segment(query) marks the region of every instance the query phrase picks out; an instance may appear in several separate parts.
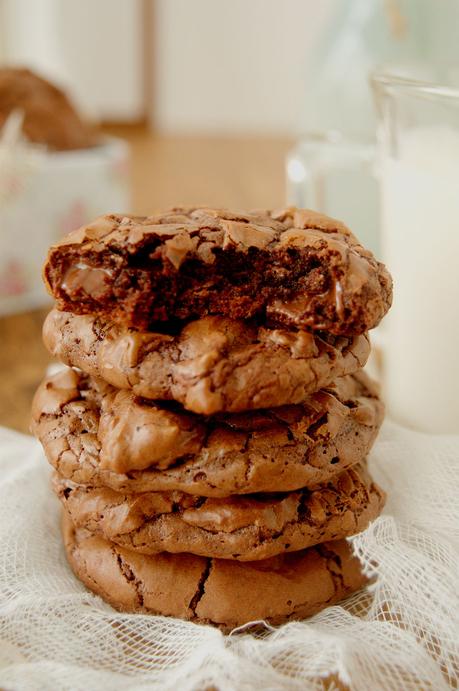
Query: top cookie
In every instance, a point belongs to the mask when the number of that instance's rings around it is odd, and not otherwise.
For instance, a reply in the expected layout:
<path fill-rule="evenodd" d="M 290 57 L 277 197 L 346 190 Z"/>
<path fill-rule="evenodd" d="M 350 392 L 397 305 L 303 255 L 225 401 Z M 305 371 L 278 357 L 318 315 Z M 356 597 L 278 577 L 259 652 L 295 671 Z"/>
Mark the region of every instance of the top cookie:
<path fill-rule="evenodd" d="M 50 249 L 44 269 L 45 282 L 61 309 L 75 313 L 108 316 L 113 321 L 142 329 L 149 329 L 157 322 L 217 315 L 233 318 L 266 318 L 273 324 L 327 331 L 336 335 L 359 335 L 377 325 L 391 304 L 392 285 L 389 273 L 359 242 L 343 223 L 309 210 L 290 208 L 278 211 L 260 211 L 249 213 L 207 208 L 177 208 L 149 217 L 106 215 L 70 234 Z"/>

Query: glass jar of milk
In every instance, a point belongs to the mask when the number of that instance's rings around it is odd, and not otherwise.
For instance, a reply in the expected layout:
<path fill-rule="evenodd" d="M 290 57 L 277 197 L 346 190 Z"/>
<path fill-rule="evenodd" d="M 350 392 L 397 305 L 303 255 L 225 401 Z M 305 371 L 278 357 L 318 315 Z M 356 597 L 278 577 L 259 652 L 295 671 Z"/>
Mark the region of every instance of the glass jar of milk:
<path fill-rule="evenodd" d="M 378 169 L 381 192 L 382 255 L 394 279 L 394 300 L 392 308 L 381 329 L 383 348 L 383 387 L 389 415 L 401 423 L 430 433 L 459 433 L 459 89 L 398 78 L 384 73 L 373 75 L 372 82 L 378 114 L 379 164 Z"/>

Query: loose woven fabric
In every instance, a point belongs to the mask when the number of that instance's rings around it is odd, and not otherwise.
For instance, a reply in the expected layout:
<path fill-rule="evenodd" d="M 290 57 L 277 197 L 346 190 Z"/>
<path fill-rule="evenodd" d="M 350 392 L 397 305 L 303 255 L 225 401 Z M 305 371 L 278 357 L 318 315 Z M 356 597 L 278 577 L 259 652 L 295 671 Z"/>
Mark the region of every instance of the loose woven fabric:
<path fill-rule="evenodd" d="M 0 435 L 0 689 L 27 691 L 64 690 L 77 691 L 175 689 L 313 689 L 336 688 L 339 681 L 358 691 L 446 689 L 458 683 L 459 593 L 459 437 L 433 437 L 411 432 L 386 423 L 371 458 L 371 472 L 389 494 L 385 512 L 366 532 L 353 538 L 354 547 L 369 575 L 377 576 L 375 584 L 340 606 L 331 607 L 307 621 L 288 624 L 276 629 L 249 627 L 226 636 L 216 629 L 162 617 L 119 614 L 84 588 L 72 574 L 66 562 L 60 538 L 58 503 L 48 487 L 49 471 L 35 440 L 1 429 Z"/>

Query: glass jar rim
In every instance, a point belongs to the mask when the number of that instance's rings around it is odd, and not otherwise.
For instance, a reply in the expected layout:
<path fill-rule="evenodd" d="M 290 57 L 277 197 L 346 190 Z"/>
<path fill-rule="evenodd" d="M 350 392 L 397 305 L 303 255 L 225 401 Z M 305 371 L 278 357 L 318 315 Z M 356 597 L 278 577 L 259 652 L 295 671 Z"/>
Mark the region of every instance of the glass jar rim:
<path fill-rule="evenodd" d="M 404 91 L 420 97 L 433 98 L 441 98 L 455 100 L 459 101 L 459 88 L 444 84 L 420 80 L 401 76 L 383 69 L 373 71 L 370 75 L 370 83 L 373 88 L 380 91 L 393 92 L 399 92 Z"/>

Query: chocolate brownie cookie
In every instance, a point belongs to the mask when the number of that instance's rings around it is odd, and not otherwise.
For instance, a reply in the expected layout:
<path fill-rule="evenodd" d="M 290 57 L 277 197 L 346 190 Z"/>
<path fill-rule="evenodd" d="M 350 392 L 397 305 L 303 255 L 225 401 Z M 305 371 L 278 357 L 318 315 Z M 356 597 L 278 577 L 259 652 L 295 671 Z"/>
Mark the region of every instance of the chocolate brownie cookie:
<path fill-rule="evenodd" d="M 145 398 L 175 400 L 191 411 L 207 415 L 222 411 L 235 412 L 302 402 L 310 393 L 328 385 L 338 377 L 355 372 L 365 364 L 370 350 L 368 335 L 351 337 L 319 336 L 308 332 L 271 329 L 222 317 L 207 317 L 188 323 L 176 335 L 143 332 L 124 328 L 91 315 L 78 316 L 53 309 L 46 319 L 43 331 L 44 342 L 50 352 L 62 362 L 79 368 L 91 375 L 100 377 L 118 388 L 126 388 Z"/>
<path fill-rule="evenodd" d="M 141 555 L 108 542 L 83 530 L 75 530 L 69 518 L 65 516 L 63 522 L 63 537 L 68 560 L 77 577 L 90 589 L 120 611 L 159 614 L 217 626 L 227 631 L 252 621 L 265 620 L 275 625 L 291 620 L 303 619 L 340 600 L 363 587 L 367 581 L 361 572 L 358 559 L 352 556 L 351 547 L 346 541 L 327 543 L 298 552 L 281 555 L 267 560 L 254 562 L 240 562 L 207 558 L 189 554 L 172 554 L 164 553 L 152 556 Z"/>
<path fill-rule="evenodd" d="M 337 380 L 334 385 L 313 394 L 302 404 L 238 414 L 221 414 L 208 418 L 185 412 L 176 404 L 160 404 L 138 398 L 130 391 L 117 389 L 74 370 L 67 369 L 41 383 L 34 398 L 32 430 L 42 443 L 49 461 L 63 477 L 79 484 L 102 486 L 129 493 L 137 492 L 179 490 L 198 495 L 215 497 L 266 491 L 288 491 L 325 482 L 338 473 L 362 460 L 371 447 L 383 419 L 383 408 L 373 384 L 365 374 L 360 373 Z"/>
<path fill-rule="evenodd" d="M 381 512 L 385 495 L 372 481 L 364 465 L 356 465 L 314 490 L 304 489 L 290 493 L 235 495 L 225 498 L 209 498 L 177 492 L 152 492 L 140 494 L 123 494 L 107 488 L 95 488 L 78 485 L 55 476 L 53 486 L 76 527 L 83 528 L 123 547 L 145 554 L 164 552 L 178 553 L 187 552 L 204 556 L 245 561 L 266 559 L 284 552 L 301 550 L 321 542 L 345 538 L 363 530 Z"/>
<path fill-rule="evenodd" d="M 13 110 L 21 110 L 24 116 L 22 128 L 24 135 L 30 142 L 43 144 L 52 150 L 70 150 L 91 147 L 97 144 L 97 138 L 95 129 L 83 122 L 66 95 L 54 85 L 27 69 L 0 68 L 0 130 Z"/>
<path fill-rule="evenodd" d="M 143 330 L 152 329 L 158 321 L 188 320 L 209 315 L 219 315 L 235 319 L 255 317 L 291 327 L 323 330 L 336 335 L 358 335 L 377 325 L 391 304 L 392 288 L 390 275 L 368 250 L 364 249 L 346 226 L 338 221 L 309 210 L 290 208 L 279 211 L 262 211 L 249 213 L 207 208 L 176 208 L 161 214 L 145 217 L 106 215 L 70 234 L 51 248 L 44 269 L 45 280 L 60 309 L 79 314 L 95 314 Z"/>

